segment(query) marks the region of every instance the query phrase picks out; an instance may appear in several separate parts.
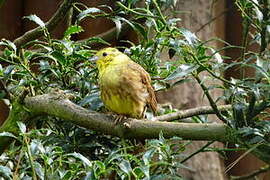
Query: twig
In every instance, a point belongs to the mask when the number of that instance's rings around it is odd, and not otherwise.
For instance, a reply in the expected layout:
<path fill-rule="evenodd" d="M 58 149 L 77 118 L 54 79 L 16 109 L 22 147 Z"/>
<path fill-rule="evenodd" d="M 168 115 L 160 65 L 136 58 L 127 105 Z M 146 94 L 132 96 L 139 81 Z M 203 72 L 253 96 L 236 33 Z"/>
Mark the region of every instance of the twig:
<path fill-rule="evenodd" d="M 196 62 L 196 63 L 202 67 L 211 75 L 215 78 L 221 80 L 223 82 L 228 84 L 229 85 L 233 86 L 237 86 L 241 88 L 248 88 L 245 86 L 241 85 L 237 85 L 224 78 L 220 76 L 218 76 L 211 70 L 206 66 L 199 61 L 191 52 L 190 54 Z M 228 47 L 224 47 L 225 49 Z"/>
<path fill-rule="evenodd" d="M 196 155 L 197 154 L 201 152 L 206 148 L 213 143 L 215 142 L 213 141 L 211 141 L 209 142 L 199 149 L 191 154 L 180 162 L 181 164 L 185 162 L 189 159 Z"/>
<path fill-rule="evenodd" d="M 239 157 L 233 162 L 229 165 L 226 167 L 225 172 L 226 173 L 234 167 L 240 160 L 253 151 L 258 147 L 259 147 L 261 143 L 257 143 L 257 144 L 253 146 L 246 151 Z M 267 162 L 266 160 L 265 162 Z M 268 161 L 269 163 L 269 160 Z"/>
<path fill-rule="evenodd" d="M 32 172 L 32 176 L 33 180 L 37 180 L 37 176 L 35 171 L 34 162 L 31 152 L 28 140 L 25 134 L 23 134 L 23 140 L 25 144 L 27 149 L 26 152 L 28 156 L 28 158 L 31 168 Z"/>
<path fill-rule="evenodd" d="M 198 107 L 185 110 L 183 110 L 167 114 L 159 116 L 156 117 L 151 120 L 158 121 L 172 121 L 187 118 L 194 116 L 209 114 L 216 114 L 216 113 L 211 106 L 201 106 L 203 107 Z M 219 105 L 221 106 L 217 106 L 218 110 L 222 113 L 232 109 L 232 106 L 230 105 Z"/>
<path fill-rule="evenodd" d="M 231 8 L 232 7 L 228 8 L 223 11 L 216 16 L 211 19 L 200 27 L 200 28 L 195 31 L 197 33 L 201 31 L 203 29 L 208 25 L 210 24 L 222 16 L 226 14 L 224 13 L 227 13 Z"/>
<path fill-rule="evenodd" d="M 72 3 L 76 1 L 74 0 L 64 0 L 63 2 L 51 19 L 46 23 L 46 27 L 48 31 L 49 32 L 51 32 L 64 18 L 62 17 L 65 17 L 69 9 L 72 7 Z M 14 44 L 19 48 L 24 45 L 28 42 L 36 39 L 44 35 L 44 31 L 42 27 L 38 27 L 34 29 L 28 31 L 23 35 L 14 40 Z"/>
<path fill-rule="evenodd" d="M 248 174 L 241 176 L 232 176 L 231 179 L 234 180 L 245 180 L 253 178 L 258 175 L 262 173 L 264 173 L 270 170 L 270 166 L 269 165 L 265 165 L 267 166 L 262 167 L 259 169 L 254 171 L 249 174 Z"/>
<path fill-rule="evenodd" d="M 196 80 L 203 90 L 205 94 L 208 99 L 209 102 L 211 106 L 215 112 L 216 116 L 222 121 L 227 124 L 228 124 L 227 121 L 220 112 L 216 104 L 212 98 L 207 88 L 202 82 L 198 75 L 193 73 L 193 75 Z"/>
<path fill-rule="evenodd" d="M 124 9 L 134 14 L 145 17 L 158 18 L 160 19 L 160 17 L 158 16 L 146 14 L 145 13 L 141 13 L 127 7 L 120 2 L 117 1 L 116 3 Z"/>

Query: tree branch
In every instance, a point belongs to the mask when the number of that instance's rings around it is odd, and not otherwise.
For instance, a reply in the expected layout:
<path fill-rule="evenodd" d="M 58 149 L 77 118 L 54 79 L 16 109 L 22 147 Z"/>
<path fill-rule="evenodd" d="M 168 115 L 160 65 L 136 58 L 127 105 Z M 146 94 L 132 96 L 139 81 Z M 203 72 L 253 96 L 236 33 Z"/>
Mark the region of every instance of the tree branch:
<path fill-rule="evenodd" d="M 63 20 L 66 15 L 68 11 L 71 7 L 73 2 L 75 2 L 75 0 L 64 0 L 63 2 L 51 19 L 46 23 L 46 27 L 49 32 L 50 32 L 55 28 L 57 24 Z M 14 40 L 14 43 L 18 48 L 24 45 L 28 42 L 36 39 L 43 35 L 44 34 L 43 30 L 44 31 L 41 27 L 38 27 L 34 29 L 28 31 L 23 35 Z"/>
<path fill-rule="evenodd" d="M 35 117 L 43 115 L 48 115 L 55 116 L 80 126 L 89 129 L 124 138 L 134 138 L 139 139 L 158 138 L 161 131 L 163 132 L 165 138 L 170 138 L 168 137 L 178 136 L 184 139 L 197 140 L 204 140 L 226 142 L 235 142 L 233 130 L 224 124 L 219 124 L 215 123 L 209 124 L 167 122 L 151 121 L 147 120 L 127 119 L 125 123 L 117 125 L 114 124 L 114 118 L 112 115 L 108 115 L 88 110 L 81 107 L 68 100 L 68 96 L 62 92 L 60 91 L 37 96 L 24 98 L 24 106 L 17 103 L 13 105 L 9 117 L 0 128 L 0 132 L 8 131 L 18 135 L 18 131 L 16 123 L 18 121 L 22 121 L 26 123 Z M 0 153 L 8 145 L 11 139 L 1 136 L 0 137 Z"/>
<path fill-rule="evenodd" d="M 16 135 L 18 132 L 17 121 L 21 121 L 25 123 L 30 122 L 35 117 L 47 115 L 54 116 L 88 129 L 124 138 L 135 139 L 145 139 L 158 138 L 161 131 L 162 131 L 165 138 L 176 136 L 180 137 L 185 140 L 198 140 L 215 141 L 235 143 L 240 142 L 233 129 L 222 123 L 202 123 L 204 124 L 196 123 L 188 123 L 166 122 L 132 119 L 128 119 L 123 123 L 116 125 L 114 123 L 114 118 L 112 115 L 108 115 L 85 109 L 75 104 L 69 100 L 69 96 L 62 91 L 55 91 L 50 93 L 33 97 L 25 97 L 23 106 L 21 103 L 21 98 L 14 102 L 13 102 L 11 111 L 8 118 L 0 128 L 0 132 L 10 132 Z M 266 155 L 263 149 L 259 146 L 251 152 L 265 162 L 269 162 L 270 156 Z M 10 143 L 12 139 L 8 137 L 0 136 L 0 152 L 2 152 Z"/>
<path fill-rule="evenodd" d="M 208 89 L 202 82 L 198 75 L 193 73 L 193 75 L 196 80 L 201 87 L 204 92 L 204 93 L 206 96 L 211 106 L 215 112 L 216 116 L 222 121 L 226 124 L 227 124 L 227 120 L 225 119 L 220 111 L 217 106 L 215 102 L 212 98 L 212 97 L 209 92 Z"/>
<path fill-rule="evenodd" d="M 154 121 L 172 121 L 187 118 L 194 116 L 209 114 L 216 114 L 216 113 L 211 106 L 201 106 L 203 107 L 198 107 L 190 109 L 184 110 L 179 111 L 163 115 L 153 118 Z M 221 106 L 217 106 L 218 110 L 222 113 L 232 109 L 232 106 L 230 105 L 219 105 Z"/>
<path fill-rule="evenodd" d="M 208 124 L 186 123 L 162 122 L 152 121 L 146 120 L 128 119 L 124 124 L 126 125 L 115 125 L 113 116 L 95 112 L 85 109 L 73 103 L 69 100 L 65 98 L 59 93 L 53 93 L 41 95 L 40 96 L 30 97 L 25 99 L 25 106 L 29 109 L 35 114 L 45 114 L 55 116 L 91 130 L 99 131 L 104 133 L 113 135 L 125 138 L 134 138 L 138 139 L 155 138 L 159 136 L 160 131 L 162 131 L 165 137 L 169 137 L 178 136 L 184 139 L 201 140 L 212 140 L 224 142 L 227 141 L 233 141 L 230 136 L 231 136 L 231 132 L 227 126 L 223 124 Z"/>

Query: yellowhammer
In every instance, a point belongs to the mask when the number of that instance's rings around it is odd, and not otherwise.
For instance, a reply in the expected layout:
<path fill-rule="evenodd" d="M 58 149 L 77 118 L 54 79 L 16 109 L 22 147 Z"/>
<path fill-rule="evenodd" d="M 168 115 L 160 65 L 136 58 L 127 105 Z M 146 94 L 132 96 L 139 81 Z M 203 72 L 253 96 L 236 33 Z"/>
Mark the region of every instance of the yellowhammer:
<path fill-rule="evenodd" d="M 147 105 L 151 108 L 154 113 L 157 111 L 157 103 L 154 91 L 151 85 L 151 80 L 149 74 L 138 64 L 132 61 L 128 56 L 114 48 L 109 47 L 101 50 L 96 53 L 97 61 L 96 61 L 99 74 L 99 82 L 101 93 L 101 98 L 106 107 L 113 112 L 117 113 L 117 114 L 135 118 L 143 118 Z"/>

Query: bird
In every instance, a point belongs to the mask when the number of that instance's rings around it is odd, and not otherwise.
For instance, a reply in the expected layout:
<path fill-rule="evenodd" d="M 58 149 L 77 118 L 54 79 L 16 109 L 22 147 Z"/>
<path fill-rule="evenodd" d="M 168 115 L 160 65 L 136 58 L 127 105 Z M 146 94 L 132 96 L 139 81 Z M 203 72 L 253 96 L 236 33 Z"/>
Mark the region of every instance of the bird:
<path fill-rule="evenodd" d="M 107 47 L 96 52 L 96 65 L 97 65 L 101 100 L 102 100 L 106 108 L 113 112 L 117 114 L 120 118 L 116 119 L 114 123 L 119 123 L 116 121 L 122 121 L 123 117 L 128 117 L 132 118 L 141 119 L 145 117 L 146 108 L 150 107 L 155 115 L 157 111 L 157 102 L 154 90 L 151 84 L 151 79 L 149 74 L 142 66 L 135 62 L 131 60 L 128 56 L 117 49 L 112 47 Z"/>

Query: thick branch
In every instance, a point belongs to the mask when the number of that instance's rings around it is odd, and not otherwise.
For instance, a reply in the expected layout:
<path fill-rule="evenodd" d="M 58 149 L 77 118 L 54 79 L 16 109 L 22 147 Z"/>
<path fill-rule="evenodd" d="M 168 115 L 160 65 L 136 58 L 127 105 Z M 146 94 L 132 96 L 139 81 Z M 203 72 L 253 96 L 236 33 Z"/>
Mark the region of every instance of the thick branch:
<path fill-rule="evenodd" d="M 72 5 L 73 2 L 75 2 L 75 0 L 64 0 L 64 1 L 50 20 L 46 23 L 46 27 L 50 33 L 54 28 L 55 28 L 57 24 L 63 20 L 68 11 Z M 38 38 L 44 34 L 43 29 L 40 27 L 38 27 L 34 29 L 28 31 L 23 35 L 14 40 L 15 45 L 18 47 L 20 47 L 24 45 L 28 42 L 34 40 Z"/>
<path fill-rule="evenodd" d="M 25 98 L 25 106 L 32 112 L 36 114 L 45 114 L 59 117 L 66 120 L 78 125 L 86 128 L 121 137 L 128 138 L 144 139 L 147 138 L 157 138 L 161 130 L 165 137 L 169 137 L 178 136 L 184 139 L 199 140 L 212 140 L 225 142 L 226 141 L 234 141 L 231 136 L 232 135 L 230 129 L 226 125 L 222 124 L 205 124 L 164 122 L 149 121 L 145 120 L 127 119 L 126 126 L 122 125 L 115 125 L 114 121 L 112 116 L 90 111 L 83 108 L 73 103 L 67 99 L 62 97 L 58 94 L 46 94 L 40 96 Z"/>
<path fill-rule="evenodd" d="M 189 140 L 203 140 L 212 141 L 229 142 L 233 143 L 237 142 L 237 138 L 235 135 L 234 130 L 223 124 L 214 123 L 210 124 L 168 122 L 153 121 L 145 120 L 129 119 L 124 123 L 117 125 L 114 124 L 114 117 L 111 115 L 107 115 L 85 109 L 75 104 L 68 100 L 68 96 L 61 91 L 37 96 L 25 98 L 23 107 L 19 102 L 14 102 L 9 116 L 5 123 L 0 128 L 0 132 L 8 131 L 18 135 L 18 129 L 16 123 L 18 121 L 26 122 L 31 120 L 35 117 L 42 115 L 48 115 L 55 116 L 85 128 L 124 138 L 134 138 L 139 139 L 154 138 L 158 138 L 161 131 L 162 131 L 165 138 L 176 136 Z M 259 147 L 252 151 L 254 155 L 255 155 L 265 162 L 269 162 L 269 157 L 265 155 L 264 151 L 259 149 Z M 11 139 L 6 137 L 0 136 L 0 152 L 2 152 L 5 147 L 8 146 Z"/>

